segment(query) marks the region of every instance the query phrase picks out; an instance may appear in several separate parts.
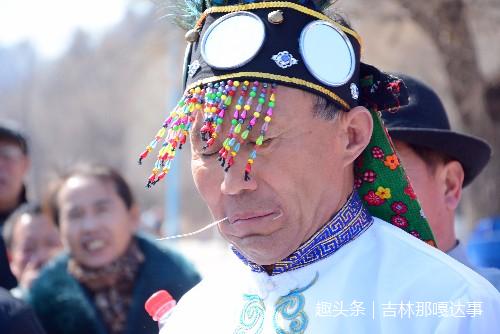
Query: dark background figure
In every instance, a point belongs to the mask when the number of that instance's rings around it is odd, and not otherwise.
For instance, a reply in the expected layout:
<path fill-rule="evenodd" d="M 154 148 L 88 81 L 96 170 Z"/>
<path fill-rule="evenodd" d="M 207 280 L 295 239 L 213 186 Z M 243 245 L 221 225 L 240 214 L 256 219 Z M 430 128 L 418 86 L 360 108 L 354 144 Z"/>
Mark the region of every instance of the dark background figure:
<path fill-rule="evenodd" d="M 29 168 L 30 162 L 28 155 L 28 146 L 26 137 L 20 129 L 15 123 L 5 121 L 0 123 L 0 233 L 5 221 L 16 208 L 27 201 L 26 194 L 26 189 L 24 184 L 25 178 Z M 9 289 L 13 288 L 18 284 L 10 269 L 3 238 L 0 238 L 0 286 Z"/>
<path fill-rule="evenodd" d="M 56 184 L 49 196 L 48 202 L 55 221 L 60 231 L 62 241 L 69 253 L 48 264 L 29 290 L 29 299 L 46 331 L 52 334 L 150 333 L 158 333 L 157 325 L 144 310 L 144 303 L 150 295 L 161 289 L 168 290 L 176 300 L 200 281 L 199 275 L 185 259 L 172 250 L 160 247 L 152 241 L 135 233 L 139 219 L 139 211 L 128 184 L 116 171 L 104 166 L 88 166 L 72 170 Z"/>
<path fill-rule="evenodd" d="M 488 163 L 491 155 L 491 148 L 483 139 L 457 132 L 451 129 L 445 109 L 438 95 L 426 84 L 409 76 L 401 74 L 395 74 L 404 79 L 410 93 L 410 104 L 399 109 L 397 113 L 385 112 L 381 113 L 386 126 L 394 142 L 396 149 L 434 234 L 438 247 L 449 255 L 477 272 L 489 280 L 496 288 L 500 290 L 500 271 L 493 268 L 480 268 L 473 265 L 468 258 L 463 243 L 458 240 L 455 227 L 457 210 L 462 196 L 462 190 L 474 180 Z"/>
<path fill-rule="evenodd" d="M 22 301 L 11 296 L 7 290 L 0 288 L 0 328 L 2 334 L 41 334 L 45 333 L 43 329 L 30 306 Z"/>

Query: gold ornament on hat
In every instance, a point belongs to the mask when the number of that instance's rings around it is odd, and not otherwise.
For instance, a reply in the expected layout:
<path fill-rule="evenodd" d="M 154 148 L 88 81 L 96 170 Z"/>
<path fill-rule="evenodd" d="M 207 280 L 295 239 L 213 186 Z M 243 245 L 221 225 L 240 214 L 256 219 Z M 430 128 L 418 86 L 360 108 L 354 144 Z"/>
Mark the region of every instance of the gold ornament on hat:
<path fill-rule="evenodd" d="M 284 18 L 283 11 L 279 10 L 277 10 L 270 12 L 268 15 L 268 21 L 273 24 L 281 24 L 284 20 Z"/>
<path fill-rule="evenodd" d="M 196 42 L 199 38 L 200 37 L 200 33 L 199 31 L 195 29 L 190 29 L 192 30 L 187 31 L 185 35 L 185 38 L 187 42 L 192 43 Z"/>

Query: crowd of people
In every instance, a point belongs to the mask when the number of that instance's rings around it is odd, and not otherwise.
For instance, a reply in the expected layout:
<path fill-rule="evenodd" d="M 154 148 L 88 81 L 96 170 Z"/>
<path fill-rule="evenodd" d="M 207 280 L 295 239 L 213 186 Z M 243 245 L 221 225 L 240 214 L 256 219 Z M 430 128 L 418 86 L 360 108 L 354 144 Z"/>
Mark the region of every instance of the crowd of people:
<path fill-rule="evenodd" d="M 48 187 L 46 198 L 39 203 L 27 201 L 25 179 L 30 164 L 27 137 L 12 123 L 1 123 L 0 129 L 0 201 L 2 216 L 1 260 L 0 323 L 3 333 L 157 333 L 157 326 L 144 310 L 144 304 L 148 297 L 158 290 L 164 289 L 177 299 L 200 281 L 200 276 L 194 267 L 178 252 L 158 244 L 153 237 L 138 232 L 139 216 L 140 211 L 127 181 L 116 171 L 110 167 L 97 165 L 85 165 L 77 166 Z"/>
<path fill-rule="evenodd" d="M 179 146 L 192 139 L 192 173 L 196 186 L 238 263 L 213 277 L 201 278 L 196 269 L 177 251 L 157 243 L 152 237 L 138 231 L 141 210 L 129 185 L 120 172 L 108 166 L 91 164 L 75 166 L 50 185 L 40 201 L 29 201 L 26 195 L 26 176 L 30 169 L 29 142 L 22 130 L 11 122 L 0 123 L 0 326 L 2 333 L 103 333 L 158 333 L 158 326 L 144 311 L 144 302 L 157 290 L 166 290 L 179 302 L 160 333 L 402 333 L 499 333 L 500 269 L 494 241 L 473 257 L 485 256 L 486 267 L 472 263 L 454 228 L 463 188 L 470 184 L 486 166 L 492 154 L 489 144 L 483 139 L 452 130 L 440 98 L 429 85 L 402 73 L 387 74 L 360 61 L 360 38 L 339 15 L 327 16 L 312 2 L 244 2 L 237 6 L 213 5 L 186 36 L 191 48 L 186 60 L 186 94 L 140 159 L 145 159 L 162 137 L 166 138 L 148 183 L 150 187 L 163 179 Z M 230 21 L 256 30 L 247 38 L 262 37 L 254 53 L 224 47 L 224 37 L 233 38 Z M 394 301 L 394 318 L 375 310 Z M 419 303 L 441 308 L 419 317 L 426 309 L 409 309 Z M 488 220 L 488 231 L 498 231 L 498 221 Z M 351 307 L 339 316 L 334 313 L 345 303 Z M 264 21 L 267 33 L 256 34 Z"/>

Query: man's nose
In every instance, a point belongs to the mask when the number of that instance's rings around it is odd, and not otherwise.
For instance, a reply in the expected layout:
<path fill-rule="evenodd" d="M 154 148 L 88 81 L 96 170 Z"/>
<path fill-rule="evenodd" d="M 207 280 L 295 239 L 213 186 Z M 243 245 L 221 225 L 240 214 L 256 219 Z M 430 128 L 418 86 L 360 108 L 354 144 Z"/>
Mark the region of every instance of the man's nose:
<path fill-rule="evenodd" d="M 221 184 L 221 192 L 225 195 L 237 195 L 243 192 L 248 191 L 255 191 L 257 188 L 257 177 L 256 173 L 249 173 L 249 178 L 245 177 L 245 173 L 249 172 L 248 167 L 253 167 L 253 165 L 248 163 L 248 154 L 247 150 L 241 150 L 237 156 L 233 158 L 235 160 L 231 166 L 224 174 L 223 182 Z"/>
<path fill-rule="evenodd" d="M 85 232 L 89 232 L 94 231 L 96 230 L 98 225 L 95 217 L 92 215 L 87 214 L 87 215 L 83 220 L 81 224 L 81 230 Z"/>

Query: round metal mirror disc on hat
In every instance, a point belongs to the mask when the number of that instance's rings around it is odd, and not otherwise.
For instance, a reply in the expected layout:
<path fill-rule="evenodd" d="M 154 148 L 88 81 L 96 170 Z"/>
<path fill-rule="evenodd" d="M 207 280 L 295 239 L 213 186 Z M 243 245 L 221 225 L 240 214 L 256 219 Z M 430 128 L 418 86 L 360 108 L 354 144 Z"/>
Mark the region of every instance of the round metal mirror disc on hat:
<path fill-rule="evenodd" d="M 249 12 L 243 11 L 224 15 L 212 23 L 204 35 L 201 42 L 201 54 L 205 61 L 212 67 L 219 69 L 230 69 L 240 67 L 244 65 L 254 58 L 262 46 L 265 38 L 265 28 L 261 19 L 256 15 Z"/>
<path fill-rule="evenodd" d="M 356 57 L 351 43 L 345 33 L 335 26 L 325 21 L 320 20 L 309 23 L 303 30 L 300 37 L 300 51 L 305 64 L 308 69 L 313 76 L 324 84 L 332 86 L 340 86 L 346 83 L 353 75 L 356 65 Z"/>

